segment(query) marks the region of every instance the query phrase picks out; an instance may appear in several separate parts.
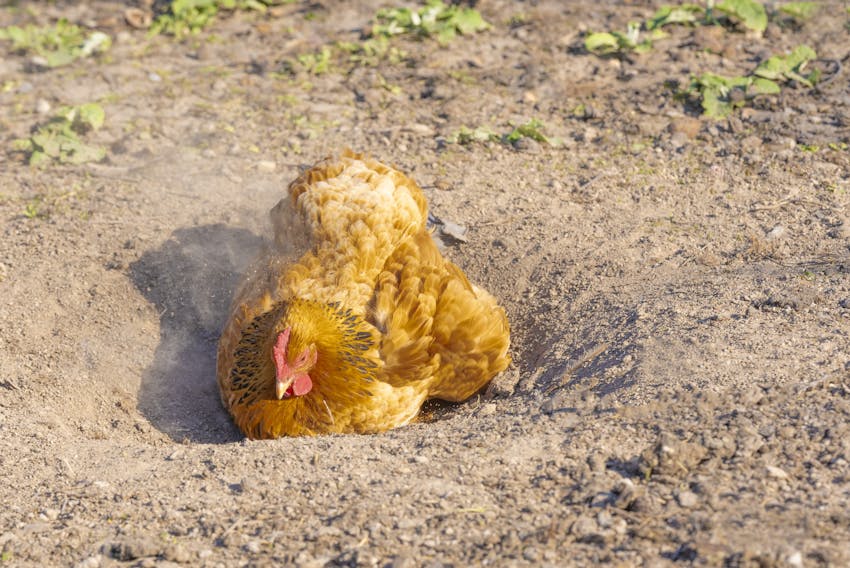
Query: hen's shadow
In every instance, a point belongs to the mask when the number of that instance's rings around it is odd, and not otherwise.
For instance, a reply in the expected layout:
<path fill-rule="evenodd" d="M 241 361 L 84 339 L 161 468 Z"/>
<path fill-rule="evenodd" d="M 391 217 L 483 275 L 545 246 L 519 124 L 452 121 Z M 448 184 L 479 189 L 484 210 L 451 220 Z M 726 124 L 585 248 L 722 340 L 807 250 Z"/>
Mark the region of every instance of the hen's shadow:
<path fill-rule="evenodd" d="M 176 441 L 186 440 L 203 443 L 223 443 L 242 439 L 220 402 L 215 375 L 216 341 L 227 315 L 231 294 L 244 270 L 261 246 L 263 240 L 246 230 L 230 228 L 220 223 L 176 230 L 159 249 L 147 252 L 130 266 L 130 275 L 134 284 L 147 299 L 155 305 L 160 314 L 160 340 L 152 363 L 143 373 L 137 406 L 153 425 Z"/>

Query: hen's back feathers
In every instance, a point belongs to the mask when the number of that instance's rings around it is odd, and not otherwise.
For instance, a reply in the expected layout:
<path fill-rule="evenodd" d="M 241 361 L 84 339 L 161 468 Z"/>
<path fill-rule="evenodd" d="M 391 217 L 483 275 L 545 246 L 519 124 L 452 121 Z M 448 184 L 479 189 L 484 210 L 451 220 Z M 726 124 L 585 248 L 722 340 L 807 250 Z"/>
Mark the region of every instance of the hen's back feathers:
<path fill-rule="evenodd" d="M 470 283 L 458 267 L 442 258 L 426 228 L 427 204 L 419 187 L 402 173 L 379 162 L 348 152 L 324 161 L 304 173 L 289 186 L 289 194 L 271 212 L 275 242 L 260 257 L 236 293 L 230 317 L 219 343 L 218 378 L 223 401 L 241 429 L 252 438 L 332 432 L 379 432 L 410 421 L 428 397 L 459 401 L 471 396 L 508 365 L 508 324 L 503 310 L 491 295 Z M 288 326 L 301 345 L 316 344 L 319 359 L 310 374 L 317 388 L 303 396 L 278 400 L 274 396 L 274 368 L 269 358 L 274 336 Z"/>

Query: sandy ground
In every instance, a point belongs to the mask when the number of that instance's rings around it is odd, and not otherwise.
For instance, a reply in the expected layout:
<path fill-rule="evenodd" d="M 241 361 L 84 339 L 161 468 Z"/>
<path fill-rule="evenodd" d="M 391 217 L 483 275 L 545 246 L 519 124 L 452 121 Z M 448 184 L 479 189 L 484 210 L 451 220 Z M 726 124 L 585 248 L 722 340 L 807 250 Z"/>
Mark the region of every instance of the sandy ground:
<path fill-rule="evenodd" d="M 5 53 L 0 63 L 0 219 L 0 566 L 161 566 L 324 566 L 613 565 L 838 566 L 850 564 L 850 221 L 847 216 L 850 181 L 850 35 L 842 3 L 825 3 L 820 15 L 802 25 L 771 23 L 764 37 L 679 27 L 648 55 L 603 60 L 582 50 L 584 30 L 614 30 L 653 14 L 656 2 L 478 2 L 491 30 L 441 46 L 434 40 L 394 39 L 402 57 L 355 64 L 337 53 L 328 71 L 317 75 L 287 61 L 338 41 L 358 41 L 382 2 L 327 1 L 280 6 L 268 15 L 241 12 L 223 17 L 195 39 L 151 38 L 123 23 L 125 5 L 115 2 L 33 2 L 0 8 L 0 25 L 53 22 L 59 16 L 109 32 L 115 43 L 106 56 L 51 70 L 34 70 L 28 55 Z M 215 342 L 233 286 L 268 231 L 266 214 L 301 168 L 346 145 L 397 165 L 423 185 L 435 216 L 467 227 L 466 242 L 448 243 L 446 254 L 505 304 L 512 326 L 514 366 L 484 395 L 464 404 L 429 409 L 429 419 L 383 435 L 245 442 L 221 408 L 214 379 Z M 786 86 L 780 95 L 760 97 L 726 121 L 707 120 L 673 95 L 694 73 L 749 73 L 761 59 L 805 42 L 816 50 L 828 81 L 813 90 Z M 105 126 L 85 139 L 108 148 L 104 163 L 31 168 L 11 144 L 47 119 L 38 111 L 94 101 L 106 108 Z M 488 126 L 501 134 L 535 117 L 564 145 L 450 142 L 460 127 Z"/>

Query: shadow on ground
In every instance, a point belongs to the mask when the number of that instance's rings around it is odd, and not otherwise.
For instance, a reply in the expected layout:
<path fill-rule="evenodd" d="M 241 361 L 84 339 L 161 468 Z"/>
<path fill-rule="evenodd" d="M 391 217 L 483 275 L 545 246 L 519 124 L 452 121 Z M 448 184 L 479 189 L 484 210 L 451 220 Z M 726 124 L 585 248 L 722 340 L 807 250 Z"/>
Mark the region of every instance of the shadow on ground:
<path fill-rule="evenodd" d="M 248 263 L 259 250 L 262 240 L 246 230 L 216 224 L 176 230 L 159 249 L 147 252 L 130 267 L 130 275 L 135 286 L 160 311 L 160 341 L 152 363 L 143 373 L 138 399 L 138 408 L 156 428 L 178 442 L 186 440 L 199 443 L 223 443 L 242 439 L 220 402 L 215 376 L 216 345 L 219 333 L 226 317 L 231 295 Z"/>

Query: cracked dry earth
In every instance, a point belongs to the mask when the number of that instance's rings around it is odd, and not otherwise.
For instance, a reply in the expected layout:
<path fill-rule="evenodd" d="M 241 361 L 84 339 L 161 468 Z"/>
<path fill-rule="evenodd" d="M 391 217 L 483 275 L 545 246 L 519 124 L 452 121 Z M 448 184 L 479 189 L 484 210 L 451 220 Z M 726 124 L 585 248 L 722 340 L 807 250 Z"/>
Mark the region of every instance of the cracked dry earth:
<path fill-rule="evenodd" d="M 850 36 L 842 3 L 827 3 L 814 19 L 796 27 L 771 23 L 764 37 L 678 26 L 647 55 L 605 60 L 583 51 L 583 31 L 618 29 L 652 14 L 658 2 L 483 1 L 476 4 L 492 29 L 442 45 L 430 39 L 393 38 L 403 58 L 358 64 L 337 53 L 328 72 L 317 74 L 284 63 L 338 41 L 358 41 L 382 2 L 326 1 L 280 5 L 266 13 L 226 13 L 194 39 L 151 37 L 124 24 L 125 4 L 109 1 L 30 3 L 0 7 L 0 25 L 53 22 L 59 17 L 109 33 L 115 42 L 106 56 L 51 70 L 32 69 L 27 55 L 5 52 L 0 64 L 0 123 L 4 150 L 0 155 L 0 564 L 12 566 L 560 566 L 579 565 L 840 566 L 850 564 L 850 226 L 847 209 L 850 186 Z M 427 419 L 382 435 L 245 441 L 221 408 L 214 379 L 215 344 L 233 286 L 268 231 L 266 213 L 303 166 L 348 146 L 398 165 L 424 187 L 434 216 L 468 228 L 464 240 L 447 242 L 446 255 L 502 301 L 511 320 L 514 365 L 483 395 L 460 405 L 431 407 Z M 827 80 L 813 90 L 785 86 L 779 95 L 759 97 L 724 121 L 710 121 L 675 97 L 670 82 L 686 85 L 692 73 L 749 73 L 760 60 L 805 42 L 816 50 Z M 100 100 L 108 118 L 87 140 L 108 148 L 102 163 L 31 168 L 10 145 L 46 119 L 38 110 Z M 459 128 L 486 125 L 501 133 L 533 117 L 564 144 L 556 147 L 534 141 L 450 143 Z"/>

